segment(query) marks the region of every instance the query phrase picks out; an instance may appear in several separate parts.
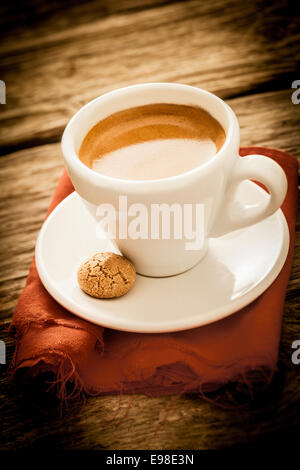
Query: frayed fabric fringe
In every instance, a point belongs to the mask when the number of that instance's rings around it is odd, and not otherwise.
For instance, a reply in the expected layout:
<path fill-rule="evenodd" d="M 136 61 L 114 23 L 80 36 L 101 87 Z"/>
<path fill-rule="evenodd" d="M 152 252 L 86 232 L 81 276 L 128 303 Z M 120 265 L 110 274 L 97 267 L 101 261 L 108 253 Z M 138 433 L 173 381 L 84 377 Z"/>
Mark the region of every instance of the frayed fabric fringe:
<path fill-rule="evenodd" d="M 192 394 L 214 405 L 224 409 L 230 409 L 242 406 L 233 396 L 228 402 L 228 390 L 223 390 L 225 385 L 235 384 L 236 392 L 242 391 L 243 396 L 247 394 L 251 401 L 257 391 L 261 391 L 267 388 L 272 382 L 275 371 L 264 365 L 253 368 L 249 366 L 236 376 L 226 377 L 223 382 L 212 383 L 194 374 L 194 378 L 186 383 L 182 382 L 182 374 L 173 372 L 172 379 L 167 381 L 159 380 L 157 374 L 140 381 L 125 381 L 121 383 L 118 390 L 106 390 L 90 385 L 85 381 L 77 364 L 64 352 L 56 350 L 47 351 L 35 357 L 30 357 L 19 363 L 16 363 L 20 338 L 19 337 L 8 372 L 10 380 L 14 379 L 17 369 L 30 370 L 30 377 L 36 376 L 42 372 L 51 372 L 54 376 L 53 380 L 46 382 L 50 385 L 46 390 L 54 392 L 61 404 L 61 410 L 66 406 L 68 401 L 77 398 L 84 400 L 89 396 L 93 396 L 113 394 L 118 394 L 121 401 L 123 395 L 133 394 L 129 409 L 134 403 L 134 394 L 143 394 L 150 397 L 156 397 L 170 395 L 174 395 L 174 400 L 186 394 Z M 125 419 L 129 411 L 128 408 L 121 420 Z M 117 414 L 120 407 L 120 400 L 118 408 L 115 413 Z M 220 391 L 219 396 L 215 395 L 216 391 Z M 167 409 L 165 413 L 169 414 L 171 410 Z M 168 372 L 163 379 L 168 379 Z M 170 401 L 171 408 L 174 401 Z M 172 369 L 171 365 L 166 368 Z M 176 368 L 177 364 L 172 364 Z M 161 371 L 159 377 L 161 378 Z"/>

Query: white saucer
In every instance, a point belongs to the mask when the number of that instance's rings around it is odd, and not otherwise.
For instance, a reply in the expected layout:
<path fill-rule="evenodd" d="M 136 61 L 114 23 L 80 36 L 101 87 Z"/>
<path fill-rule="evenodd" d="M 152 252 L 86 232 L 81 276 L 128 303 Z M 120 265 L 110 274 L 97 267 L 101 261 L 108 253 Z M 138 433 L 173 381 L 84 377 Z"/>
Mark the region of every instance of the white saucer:
<path fill-rule="evenodd" d="M 116 251 L 113 245 L 108 241 L 96 238 L 95 222 L 84 206 L 77 193 L 74 192 L 58 205 L 45 222 L 40 232 L 36 247 L 36 260 L 38 272 L 42 282 L 50 294 L 64 307 L 75 314 L 87 320 L 106 327 L 135 332 L 168 332 L 198 327 L 215 321 L 230 315 L 248 304 L 260 295 L 272 283 L 279 273 L 287 256 L 289 244 L 289 233 L 286 220 L 281 210 L 262 222 L 248 228 L 233 232 L 222 237 L 209 240 L 208 250 L 204 258 L 197 266 L 182 274 L 176 276 L 163 278 L 151 278 L 138 275 L 133 289 L 121 298 L 107 300 L 95 299 L 82 292 L 78 285 L 76 276 L 77 270 L 81 263 L 96 252 L 107 251 Z M 240 184 L 239 199 L 250 204 L 258 202 L 268 197 L 265 191 L 249 180 Z"/>

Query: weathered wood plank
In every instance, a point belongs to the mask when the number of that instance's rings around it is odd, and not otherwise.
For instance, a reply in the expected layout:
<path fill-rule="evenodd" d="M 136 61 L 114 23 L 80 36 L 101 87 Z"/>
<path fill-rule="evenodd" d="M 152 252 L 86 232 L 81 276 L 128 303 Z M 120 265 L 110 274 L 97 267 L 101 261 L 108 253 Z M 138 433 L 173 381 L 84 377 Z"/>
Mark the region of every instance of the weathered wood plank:
<path fill-rule="evenodd" d="M 68 28 L 81 24 L 87 23 L 116 13 L 138 11 L 148 9 L 156 6 L 165 5 L 172 2 L 172 0 L 84 0 L 52 0 L 50 3 L 43 0 L 18 0 L 18 8 L 9 0 L 2 0 L 0 6 L 0 19 L 1 31 L 3 35 L 12 32 L 22 34 L 22 38 L 28 38 L 34 35 L 42 36 L 49 34 L 49 31 L 62 31 Z"/>
<path fill-rule="evenodd" d="M 2 365 L 0 380 L 0 395 L 1 431 L 0 447 L 11 449 L 31 447 L 48 448 L 50 442 L 53 449 L 193 449 L 218 448 L 229 445 L 256 441 L 263 435 L 271 442 L 282 445 L 283 434 L 292 441 L 296 427 L 300 425 L 300 378 L 297 367 L 291 363 L 291 343 L 300 337 L 299 306 L 298 292 L 300 257 L 300 237 L 297 238 L 294 266 L 287 293 L 280 351 L 280 359 L 285 371 L 279 374 L 272 389 L 241 409 L 220 409 L 194 396 L 175 398 L 170 397 L 152 398 L 141 396 L 122 398 L 119 410 L 119 397 L 114 396 L 91 398 L 84 404 L 71 403 L 61 419 L 57 402 L 48 394 L 43 394 L 36 383 L 24 388 L 9 384 Z M 2 304 L 2 320 L 8 320 L 24 283 L 34 246 L 34 241 L 62 168 L 59 144 L 51 144 L 21 151 L 3 157 L 0 161 L 1 178 L 0 221 L 2 243 L 1 247 L 6 256 L 2 258 L 0 268 Z M 239 116 L 242 128 L 242 143 L 275 145 L 288 151 L 297 150 L 299 156 L 299 137 L 295 130 L 298 125 L 298 114 L 290 114 L 291 109 L 286 110 L 289 92 L 281 92 L 234 99 L 229 102 Z M 7 344 L 9 361 L 13 350 L 13 344 L 4 331 L 9 322 L 5 321 L 0 327 L 1 337 Z M 282 135 L 278 130 L 284 121 L 287 127 Z M 299 234 L 300 220 L 298 216 L 297 230 Z M 255 122 L 252 116 L 257 112 Z"/>
<path fill-rule="evenodd" d="M 214 2 L 190 1 L 161 6 L 144 11 L 135 11 L 129 14 L 119 13 L 104 18 L 95 16 L 91 22 L 66 26 L 60 29 L 45 21 L 41 27 L 44 34 L 39 34 L 39 29 L 25 30 L 13 38 L 13 31 L 4 38 L 0 56 L 2 72 L 1 77 L 7 84 L 7 105 L 1 107 L 0 122 L 0 145 L 3 153 L 20 148 L 58 140 L 67 121 L 79 107 L 99 94 L 118 87 L 140 82 L 157 81 L 174 81 L 200 86 L 225 97 L 235 96 L 275 79 L 280 88 L 289 88 L 300 57 L 298 19 L 286 6 L 285 2 L 277 2 L 257 12 L 256 2 L 242 2 L 218 0 Z"/>
<path fill-rule="evenodd" d="M 30 148 L 1 156 L 0 162 L 1 191 L 0 200 L 1 259 L 0 264 L 0 336 L 7 344 L 9 361 L 13 351 L 13 341 L 7 337 L 6 328 L 25 280 L 34 249 L 35 239 L 62 169 L 62 162 L 58 142 L 62 130 L 70 116 L 83 104 L 101 93 L 120 86 L 145 81 L 179 81 L 207 88 L 224 98 L 236 96 L 228 101 L 237 114 L 241 124 L 241 145 L 264 145 L 281 148 L 300 157 L 300 106 L 292 105 L 290 87 L 299 59 L 299 15 L 287 1 L 267 2 L 242 2 L 231 0 L 173 2 L 156 0 L 52 1 L 26 0 L 29 9 L 19 8 L 17 15 L 13 3 L 7 0 L 0 4 L 0 25 L 4 34 L 0 50 L 1 78 L 7 82 L 8 104 L 0 107 L 0 152 L 10 149 Z M 167 397 L 151 399 L 143 396 L 123 397 L 118 411 L 119 397 L 101 397 L 90 399 L 84 406 L 75 402 L 60 418 L 56 401 L 34 384 L 25 388 L 8 385 L 5 366 L 1 365 L 0 386 L 0 448 L 14 449 L 27 447 L 61 449 L 181 449 L 218 448 L 235 443 L 254 442 L 262 437 L 274 446 L 282 446 L 284 438 L 296 446 L 296 426 L 300 424 L 300 382 L 299 367 L 291 363 L 291 343 L 300 337 L 300 315 L 298 291 L 300 272 L 300 235 L 296 240 L 294 265 L 287 292 L 280 350 L 280 370 L 272 389 L 241 409 L 223 410 L 192 396 L 177 398 Z M 300 219 L 298 214 L 297 229 L 299 235 Z M 9 6 L 5 20 L 3 10 Z M 224 395 L 231 392 L 227 386 Z"/>
<path fill-rule="evenodd" d="M 300 138 L 300 105 L 294 105 L 291 100 L 291 90 L 283 91 L 277 92 L 270 92 L 247 96 L 229 100 L 228 103 L 237 114 L 241 128 L 241 145 L 259 145 L 278 148 L 291 153 L 300 160 L 299 142 Z"/>
<path fill-rule="evenodd" d="M 34 250 L 35 240 L 59 177 L 63 167 L 59 144 L 54 144 L 33 148 L 0 158 L 1 188 L 0 211 L 1 250 L 2 254 L 0 263 L 1 305 L 1 310 L 10 315 L 14 307 L 17 294 L 23 288 L 26 275 Z"/>

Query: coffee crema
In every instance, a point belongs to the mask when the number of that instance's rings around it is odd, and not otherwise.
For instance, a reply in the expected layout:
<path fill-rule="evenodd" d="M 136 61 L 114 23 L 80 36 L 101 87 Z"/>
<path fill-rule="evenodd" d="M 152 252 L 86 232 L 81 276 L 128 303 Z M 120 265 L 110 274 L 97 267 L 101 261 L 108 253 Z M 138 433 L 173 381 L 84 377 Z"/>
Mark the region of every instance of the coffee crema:
<path fill-rule="evenodd" d="M 202 108 L 193 106 L 161 103 L 130 108 L 113 114 L 97 123 L 86 135 L 79 150 L 79 158 L 87 166 L 100 174 L 122 179 L 139 180 L 150 180 L 170 177 L 183 173 L 200 166 L 214 156 L 220 150 L 226 138 L 224 130 L 217 120 Z"/>

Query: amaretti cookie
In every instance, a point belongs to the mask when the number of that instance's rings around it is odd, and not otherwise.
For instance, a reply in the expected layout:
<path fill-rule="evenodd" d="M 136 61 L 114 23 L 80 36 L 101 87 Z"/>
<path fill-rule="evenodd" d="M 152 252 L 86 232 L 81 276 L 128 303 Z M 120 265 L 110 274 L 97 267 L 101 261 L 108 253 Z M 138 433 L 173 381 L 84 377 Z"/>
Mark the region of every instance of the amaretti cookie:
<path fill-rule="evenodd" d="M 129 260 L 124 257 L 112 252 L 104 252 L 102 253 L 97 253 L 83 263 L 79 269 L 77 276 L 79 285 L 83 291 L 93 297 L 100 298 L 110 298 L 119 297 L 127 293 L 132 287 L 135 281 L 136 273 L 134 266 Z"/>

